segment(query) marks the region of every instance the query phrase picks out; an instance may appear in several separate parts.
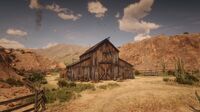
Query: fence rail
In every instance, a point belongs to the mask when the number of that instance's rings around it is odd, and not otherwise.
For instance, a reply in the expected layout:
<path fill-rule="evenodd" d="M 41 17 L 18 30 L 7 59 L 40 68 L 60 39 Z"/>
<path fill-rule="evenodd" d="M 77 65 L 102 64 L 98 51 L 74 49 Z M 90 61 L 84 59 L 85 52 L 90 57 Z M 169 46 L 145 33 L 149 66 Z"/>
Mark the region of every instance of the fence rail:
<path fill-rule="evenodd" d="M 23 112 L 32 112 L 30 111 L 39 112 L 43 112 L 45 109 L 45 95 L 43 90 L 37 89 L 32 85 L 34 84 L 30 84 L 32 83 L 26 79 L 25 78 L 23 83 L 28 87 L 29 87 L 29 89 L 35 93 L 28 95 L 12 99 L 6 101 L 2 101 L 1 100 L 0 105 L 7 105 L 11 103 L 18 102 L 22 103 L 20 104 L 15 106 L 4 110 L 0 110 L 0 112 L 11 112 L 16 110 L 23 109 Z M 32 100 L 34 101 L 31 101 Z M 29 106 L 31 107 L 28 107 Z"/>

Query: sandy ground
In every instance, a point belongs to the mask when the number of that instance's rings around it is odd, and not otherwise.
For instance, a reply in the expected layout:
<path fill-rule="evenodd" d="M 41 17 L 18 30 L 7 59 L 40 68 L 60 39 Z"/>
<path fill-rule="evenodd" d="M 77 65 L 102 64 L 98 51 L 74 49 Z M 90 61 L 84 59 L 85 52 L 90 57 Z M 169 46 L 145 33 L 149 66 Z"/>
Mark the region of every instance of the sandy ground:
<path fill-rule="evenodd" d="M 52 104 L 48 106 L 47 112 L 191 112 L 189 105 L 191 105 L 196 108 L 200 109 L 200 105 L 197 100 L 194 93 L 198 91 L 200 95 L 200 89 L 199 87 L 179 85 L 175 83 L 168 83 L 164 82 L 162 77 L 137 77 L 133 80 L 127 80 L 123 82 L 114 82 L 120 84 L 120 87 L 115 88 L 110 90 L 102 90 L 98 89 L 95 91 L 87 91 L 82 93 L 80 98 L 73 100 L 69 102 L 58 104 Z M 101 82 L 97 85 L 102 84 Z M 107 83 L 106 81 L 102 83 Z"/>
<path fill-rule="evenodd" d="M 47 76 L 45 77 L 48 83 L 49 84 L 44 85 L 48 88 L 57 88 L 58 87 L 57 84 L 59 78 L 59 74 L 55 74 L 51 75 L 53 74 L 47 74 L 49 75 L 45 75 Z"/>

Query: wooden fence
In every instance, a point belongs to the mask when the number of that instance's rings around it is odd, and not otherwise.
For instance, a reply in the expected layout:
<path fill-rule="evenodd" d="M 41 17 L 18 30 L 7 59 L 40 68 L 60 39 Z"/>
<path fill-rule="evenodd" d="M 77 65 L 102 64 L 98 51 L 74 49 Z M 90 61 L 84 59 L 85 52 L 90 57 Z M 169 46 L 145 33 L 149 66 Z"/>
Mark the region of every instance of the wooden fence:
<path fill-rule="evenodd" d="M 0 102 L 0 105 L 7 105 L 11 103 L 19 102 L 19 104 L 15 106 L 4 110 L 0 110 L 0 112 L 10 112 L 14 111 L 19 110 L 23 112 L 33 112 L 31 111 L 38 112 L 43 112 L 45 109 L 45 95 L 43 90 L 38 89 L 34 87 L 33 86 L 30 81 L 29 81 L 25 79 L 23 80 L 25 81 L 23 81 L 26 86 L 29 87 L 30 90 L 34 92 L 34 93 L 29 95 L 16 98 L 5 101 Z"/>

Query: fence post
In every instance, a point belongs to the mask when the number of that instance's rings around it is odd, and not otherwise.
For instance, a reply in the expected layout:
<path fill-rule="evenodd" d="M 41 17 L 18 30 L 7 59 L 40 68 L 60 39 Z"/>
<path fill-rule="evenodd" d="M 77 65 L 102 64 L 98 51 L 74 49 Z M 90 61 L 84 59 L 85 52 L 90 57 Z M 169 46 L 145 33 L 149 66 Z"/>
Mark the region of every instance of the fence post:
<path fill-rule="evenodd" d="M 35 100 L 34 109 L 35 107 L 34 112 L 35 112 L 39 111 L 36 109 L 38 109 L 37 104 L 38 106 L 38 91 L 36 89 L 35 94 Z"/>
<path fill-rule="evenodd" d="M 43 112 L 46 108 L 45 107 L 46 100 L 44 90 L 42 90 L 42 110 Z"/>

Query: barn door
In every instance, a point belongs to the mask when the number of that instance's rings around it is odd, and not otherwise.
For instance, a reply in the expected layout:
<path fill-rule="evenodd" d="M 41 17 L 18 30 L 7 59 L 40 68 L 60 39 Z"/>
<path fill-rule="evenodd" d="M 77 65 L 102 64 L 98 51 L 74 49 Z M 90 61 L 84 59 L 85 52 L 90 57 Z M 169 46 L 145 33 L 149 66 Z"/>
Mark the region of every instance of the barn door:
<path fill-rule="evenodd" d="M 99 76 L 99 80 L 108 80 L 113 79 L 113 74 L 112 65 L 110 64 L 99 64 L 98 70 Z"/>

